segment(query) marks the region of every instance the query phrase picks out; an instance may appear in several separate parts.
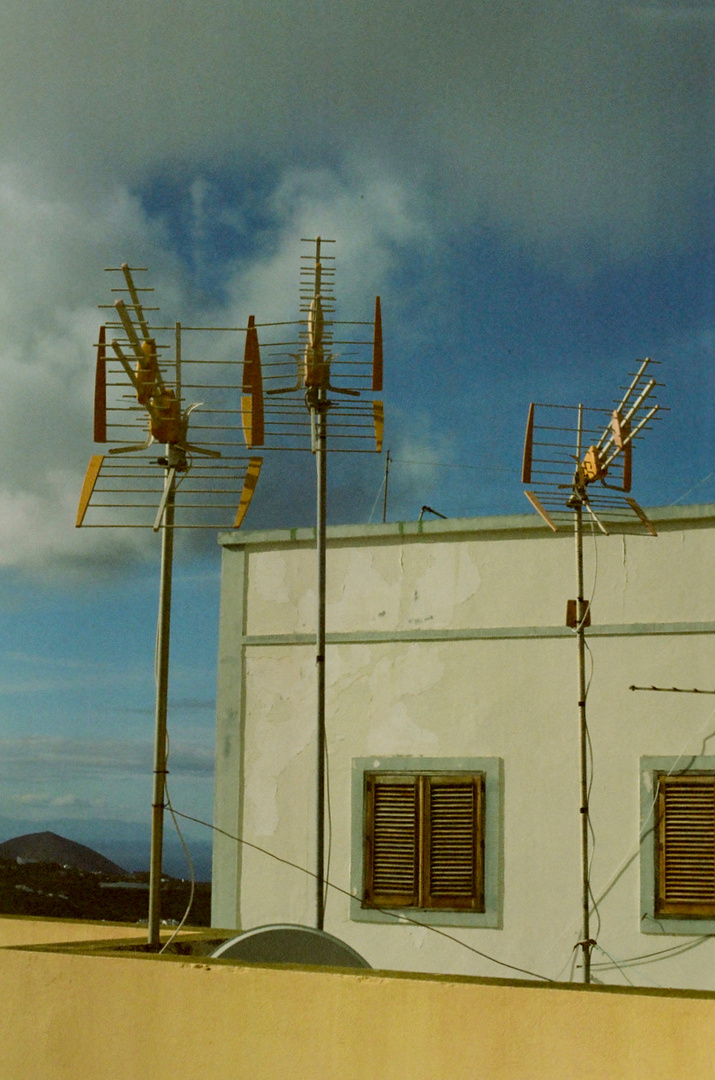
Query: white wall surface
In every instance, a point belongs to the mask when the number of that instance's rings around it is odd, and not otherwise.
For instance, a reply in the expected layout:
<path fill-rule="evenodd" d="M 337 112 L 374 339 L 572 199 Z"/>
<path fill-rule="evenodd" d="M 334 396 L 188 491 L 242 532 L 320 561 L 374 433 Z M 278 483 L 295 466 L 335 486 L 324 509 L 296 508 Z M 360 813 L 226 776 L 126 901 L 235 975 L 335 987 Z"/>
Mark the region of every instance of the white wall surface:
<path fill-rule="evenodd" d="M 457 939 L 508 964 L 552 978 L 569 978 L 581 927 L 579 743 L 576 640 L 564 624 L 566 600 L 576 595 L 573 536 L 549 533 L 535 516 L 329 530 L 328 560 L 327 732 L 329 749 L 331 882 L 349 891 L 351 876 L 351 763 L 356 757 L 501 758 L 504 764 L 503 910 L 500 929 L 443 928 Z M 585 595 L 593 598 L 593 624 L 588 636 L 590 685 L 587 708 L 593 751 L 592 821 L 594 830 L 592 890 L 599 903 L 590 927 L 602 950 L 593 951 L 594 974 L 605 982 L 715 989 L 715 957 L 711 938 L 641 933 L 639 841 L 639 762 L 643 755 L 715 754 L 715 697 L 629 691 L 630 684 L 715 688 L 715 506 L 648 511 L 660 535 L 585 536 Z M 311 871 L 315 868 L 315 555 L 311 531 L 225 535 L 218 715 L 216 825 Z M 214 924 L 244 928 L 274 922 L 314 923 L 314 878 L 225 838 L 217 839 L 214 869 Z M 423 927 L 352 922 L 349 897 L 330 890 L 324 928 L 352 944 L 375 968 L 506 976 L 510 971 Z M 615 969 L 606 953 L 619 962 L 692 941 L 697 944 L 681 956 Z"/>

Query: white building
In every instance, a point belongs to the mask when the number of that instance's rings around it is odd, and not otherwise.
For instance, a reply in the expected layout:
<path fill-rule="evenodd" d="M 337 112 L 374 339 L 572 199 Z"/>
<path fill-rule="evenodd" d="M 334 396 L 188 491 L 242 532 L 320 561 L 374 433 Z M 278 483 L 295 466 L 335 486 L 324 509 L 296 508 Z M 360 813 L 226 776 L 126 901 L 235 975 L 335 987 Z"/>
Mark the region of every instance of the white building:
<path fill-rule="evenodd" d="M 574 539 L 568 530 L 553 534 L 536 515 L 330 528 L 327 567 L 327 725 L 329 776 L 329 880 L 341 889 L 328 889 L 325 929 L 351 944 L 375 968 L 492 976 L 515 974 L 479 954 L 548 978 L 580 979 L 582 908 L 578 689 L 576 636 L 565 624 L 566 600 L 575 596 Z M 593 597 L 588 642 L 592 666 L 587 705 L 592 751 L 592 893 L 593 976 L 605 982 L 715 989 L 715 746 L 715 696 L 629 690 L 630 685 L 715 689 L 715 505 L 649 510 L 658 538 L 639 532 L 585 538 L 586 597 Z M 223 534 L 215 822 L 219 828 L 308 871 L 315 870 L 315 554 L 313 529 Z M 218 833 L 214 853 L 214 925 L 244 929 L 279 921 L 315 925 L 314 879 L 307 873 Z"/>

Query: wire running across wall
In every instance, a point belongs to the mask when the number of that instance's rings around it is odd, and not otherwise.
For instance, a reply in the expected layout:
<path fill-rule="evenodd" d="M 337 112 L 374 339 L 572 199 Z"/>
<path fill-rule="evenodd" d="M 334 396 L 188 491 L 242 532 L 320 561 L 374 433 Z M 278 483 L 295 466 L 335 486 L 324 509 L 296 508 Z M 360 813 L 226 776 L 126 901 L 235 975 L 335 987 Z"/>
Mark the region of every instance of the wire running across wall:
<path fill-rule="evenodd" d="M 516 965 L 508 963 L 472 946 L 453 935 L 439 928 L 406 915 L 402 912 L 398 913 L 374 904 L 374 909 L 395 918 L 396 921 L 409 924 L 429 931 L 458 945 L 464 949 L 502 967 L 551 984 L 554 980 L 544 975 Z M 317 879 L 318 875 L 302 865 L 278 855 L 250 841 L 230 833 L 211 823 L 197 817 L 173 810 L 177 816 L 205 827 L 225 837 L 230 840 L 262 854 L 282 864 L 297 870 L 311 878 Z M 324 875 L 322 881 L 326 887 L 352 900 L 355 896 L 352 892 L 328 880 Z"/>
<path fill-rule="evenodd" d="M 715 936 L 711 934 L 702 934 L 685 942 L 646 953 L 617 960 L 612 957 L 610 962 L 597 962 L 593 967 L 602 971 L 626 968 L 639 968 L 644 964 L 662 962 L 676 958 L 712 940 Z M 652 834 L 656 826 L 655 816 L 658 794 L 657 789 L 653 794 L 647 813 L 640 828 L 637 845 L 620 861 L 605 887 L 593 898 L 591 913 L 600 918 L 599 907 L 638 857 L 643 844 Z M 714 729 L 702 739 L 700 750 L 694 754 L 688 754 L 683 748 L 666 775 L 685 773 L 691 768 L 697 757 L 704 756 L 707 744 L 715 735 Z M 577 927 L 577 920 L 573 920 L 554 940 L 542 957 L 542 962 L 546 960 L 558 943 Z M 696 737 L 711 727 L 715 718 L 715 708 L 708 715 L 698 731 Z M 565 963 L 558 975 L 557 979 L 569 963 L 574 967 L 576 960 L 575 951 L 573 957 Z M 690 759 L 683 769 L 678 769 L 679 763 L 685 759 Z"/>

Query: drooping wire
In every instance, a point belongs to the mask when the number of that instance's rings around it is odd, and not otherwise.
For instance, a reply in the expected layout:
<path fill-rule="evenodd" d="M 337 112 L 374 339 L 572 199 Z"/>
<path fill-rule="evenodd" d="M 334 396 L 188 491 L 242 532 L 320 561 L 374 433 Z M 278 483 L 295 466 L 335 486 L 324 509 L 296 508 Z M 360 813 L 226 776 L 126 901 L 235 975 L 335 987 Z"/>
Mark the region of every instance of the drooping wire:
<path fill-rule="evenodd" d="M 611 962 L 611 966 L 610 968 L 603 965 L 596 965 L 598 970 L 609 970 L 613 967 L 617 968 L 621 973 L 626 981 L 631 986 L 635 986 L 631 979 L 629 979 L 622 967 L 600 944 L 596 943 L 595 948 L 608 957 Z"/>
<path fill-rule="evenodd" d="M 687 491 L 672 502 L 670 505 L 673 506 L 677 505 L 681 500 L 686 498 L 715 475 L 715 470 L 707 475 Z"/>
<path fill-rule="evenodd" d="M 601 904 L 606 897 L 637 858 L 643 843 L 652 833 L 656 825 L 654 818 L 655 807 L 657 802 L 657 790 L 651 802 L 648 813 L 641 826 L 636 846 L 620 863 L 608 883 L 595 899 L 592 912 L 596 910 L 595 905 Z M 671 952 L 675 955 L 697 946 L 715 935 L 701 935 L 691 943 L 676 945 L 644 955 L 656 958 L 647 962 L 655 962 L 668 959 Z M 552 943 L 542 959 L 542 963 L 562 938 L 575 927 L 576 922 L 572 921 L 557 937 Z M 680 761 L 686 757 L 685 750 L 681 750 L 667 774 L 671 775 L 675 772 Z M 711 723 L 715 714 L 715 708 L 709 714 L 697 734 L 701 734 Z M 704 754 L 707 742 L 715 736 L 715 729 L 703 738 L 699 756 Z M 691 756 L 690 764 L 681 772 L 687 772 L 696 756 Z M 624 960 L 621 964 L 627 964 L 630 960 Z M 642 959 L 637 956 L 634 961 Z"/>
<path fill-rule="evenodd" d="M 587 824 L 591 839 L 591 849 L 587 872 L 587 885 L 588 895 L 593 906 L 589 910 L 589 915 L 595 912 L 597 920 L 596 938 L 601 932 L 601 917 L 591 883 L 592 870 L 596 844 L 596 836 L 590 812 L 591 795 L 594 779 L 594 757 L 591 736 L 586 714 L 584 718 L 588 754 L 587 769 L 588 773 L 586 801 L 587 807 Z M 590 597 L 585 606 L 580 621 L 572 630 L 573 634 L 578 634 L 584 627 L 590 613 L 597 586 L 599 565 L 598 560 L 598 547 L 595 523 L 593 519 L 589 521 L 594 550 L 594 573 Z M 584 691 L 584 705 L 586 704 L 594 674 L 595 664 L 593 653 L 584 637 L 584 645 L 590 661 L 590 670 Z M 576 951 L 582 943 L 578 941 L 571 952 L 569 981 L 573 981 L 577 958 Z M 548 956 L 557 943 L 574 927 L 573 921 L 554 941 L 545 954 L 544 959 Z M 559 975 L 564 971 L 569 962 L 568 958 L 560 970 Z"/>
<path fill-rule="evenodd" d="M 168 946 L 172 943 L 185 924 L 192 908 L 195 896 L 195 890 L 196 884 L 194 864 L 189 849 L 176 819 L 177 813 L 174 809 L 169 797 L 168 790 L 166 790 L 166 805 L 171 815 L 178 836 L 186 856 L 190 874 L 190 894 L 185 911 L 180 921 L 169 938 L 160 951 L 164 952 Z"/>
<path fill-rule="evenodd" d="M 633 957 L 629 957 L 618 961 L 611 957 L 613 964 L 620 969 L 627 967 L 640 968 L 646 965 L 655 963 L 670 959 L 674 959 L 702 945 L 707 941 L 712 939 L 714 935 L 709 934 L 697 937 L 670 947 Z M 604 962 L 600 962 L 595 965 L 598 969 L 607 970 L 612 966 Z"/>
<path fill-rule="evenodd" d="M 164 735 L 165 739 L 165 768 L 163 786 L 165 804 L 169 811 L 180 842 L 186 856 L 190 875 L 190 894 L 186 909 L 178 925 L 160 951 L 162 953 L 175 938 L 184 925 L 192 908 L 195 895 L 195 870 L 193 860 L 178 823 L 176 815 L 170 799 L 168 784 L 168 764 L 171 746 L 168 729 L 165 725 Z M 154 671 L 155 685 L 158 690 L 159 678 L 159 656 L 160 616 L 157 620 Z"/>
<path fill-rule="evenodd" d="M 373 909 L 393 917 L 399 922 L 405 922 L 430 931 L 455 943 L 465 949 L 500 966 L 549 983 L 556 981 L 543 975 L 498 959 L 470 945 L 458 938 L 437 927 L 424 923 L 401 912 L 397 913 L 389 909 L 375 905 Z M 201 825 L 235 842 L 243 845 L 269 857 L 280 863 L 295 869 L 313 878 L 318 878 L 315 873 L 299 864 L 280 856 L 245 839 L 234 835 L 213 824 L 174 809 L 177 816 Z M 325 886 L 353 900 L 354 894 L 326 879 Z"/>
<path fill-rule="evenodd" d="M 197 876 L 194 869 L 193 862 L 187 843 L 176 819 L 176 815 L 168 789 L 168 756 L 171 752 L 171 743 L 166 730 L 166 771 L 164 775 L 164 797 L 166 808 L 171 815 L 176 833 L 183 848 L 189 868 L 189 876 L 191 880 L 191 888 L 189 892 L 189 900 L 185 911 L 171 937 L 167 940 L 159 951 L 162 953 L 174 940 L 180 929 L 183 928 L 193 905 L 193 899 L 197 885 Z"/>
<path fill-rule="evenodd" d="M 324 887 L 323 892 L 323 914 L 327 905 L 328 883 L 330 868 L 332 841 L 332 822 L 330 788 L 330 779 L 329 760 L 328 743 L 326 738 L 324 742 L 325 778 L 325 788 L 326 794 L 325 799 L 327 823 L 327 844 Z"/>
<path fill-rule="evenodd" d="M 379 486 L 368 520 L 368 524 L 372 523 L 373 519 L 380 497 L 383 493 L 385 485 L 385 481 L 384 476 Z"/>
<path fill-rule="evenodd" d="M 602 902 L 632 863 L 638 856 L 643 842 L 653 831 L 655 827 L 654 813 L 657 800 L 657 790 L 653 796 L 648 812 L 642 824 L 637 845 L 633 851 L 627 855 L 618 867 L 609 883 L 599 895 L 598 902 Z M 704 738 L 701 746 L 700 755 L 686 755 L 684 750 L 679 753 L 666 775 L 669 776 L 676 772 L 679 762 L 688 756 L 690 757 L 690 764 L 683 769 L 678 771 L 683 773 L 688 771 L 696 757 L 704 754 L 705 747 L 708 741 L 715 736 L 715 730 Z M 698 734 L 710 725 L 715 715 L 715 708 L 708 715 Z"/>
<path fill-rule="evenodd" d="M 642 844 L 655 827 L 655 820 L 651 823 L 657 802 L 657 789 L 653 796 L 649 811 L 640 829 L 638 843 L 635 849 L 620 865 L 608 885 L 596 897 L 591 884 L 591 870 L 595 853 L 596 837 L 590 814 L 588 814 L 588 823 L 592 841 L 588 888 L 592 904 L 590 913 L 597 917 L 597 929 L 596 938 L 600 935 L 601 921 L 599 906 L 639 854 Z M 655 958 L 646 962 L 652 963 L 667 959 L 672 955 L 677 956 L 703 943 L 710 935 L 703 935 L 690 944 L 671 947 L 648 955 Z M 598 547 L 594 523 L 591 520 L 591 530 L 594 541 L 594 577 L 590 600 L 582 618 L 582 622 L 573 632 L 578 632 L 586 618 L 595 594 L 598 575 Z M 590 798 L 594 777 L 594 757 L 590 731 L 586 723 L 586 734 L 589 753 L 589 780 L 587 801 L 590 807 Z M 591 661 L 591 668 L 585 694 L 587 700 L 594 672 L 594 658 L 588 643 L 584 642 Z M 686 755 L 682 750 L 666 775 L 674 773 L 679 763 Z M 703 739 L 700 756 L 704 755 L 707 742 L 715 735 L 714 731 Z M 574 926 L 573 922 L 553 943 L 545 955 L 544 959 L 568 930 Z M 715 708 L 700 729 L 701 733 L 715 715 Z M 698 755 L 693 755 L 684 769 L 679 771 L 687 772 Z M 615 967 L 631 965 L 629 960 L 618 963 L 611 958 Z M 573 979 L 576 954 L 572 958 L 570 978 Z M 596 964 L 598 969 L 609 970 L 608 965 Z M 637 962 L 638 958 L 630 958 L 634 960 L 632 966 L 638 966 Z M 607 955 L 601 946 L 596 946 Z"/>

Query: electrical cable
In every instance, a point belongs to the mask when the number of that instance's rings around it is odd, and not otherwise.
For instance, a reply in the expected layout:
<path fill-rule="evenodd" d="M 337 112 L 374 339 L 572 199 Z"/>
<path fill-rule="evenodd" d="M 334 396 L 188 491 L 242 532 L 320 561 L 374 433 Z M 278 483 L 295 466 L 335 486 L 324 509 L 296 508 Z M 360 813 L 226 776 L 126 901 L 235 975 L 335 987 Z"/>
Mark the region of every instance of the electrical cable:
<path fill-rule="evenodd" d="M 378 489 L 370 514 L 368 520 L 368 524 L 372 523 L 373 518 L 379 499 L 383 492 L 385 484 L 385 479 L 383 478 Z"/>
<path fill-rule="evenodd" d="M 614 967 L 620 971 L 626 981 L 630 986 L 634 987 L 635 985 L 628 977 L 623 970 L 621 966 L 600 944 L 596 943 L 595 948 L 608 957 L 612 963 L 610 968 L 608 968 L 604 965 L 595 965 L 598 970 L 610 970 Z"/>
<path fill-rule="evenodd" d="M 596 913 L 597 923 L 597 938 L 601 930 L 601 917 L 591 883 L 591 877 L 596 841 L 596 836 L 589 809 L 594 775 L 594 756 L 589 726 L 586 719 L 585 730 L 588 752 L 588 782 L 586 798 L 587 810 L 587 823 L 592 843 L 587 873 L 587 892 L 593 906 L 589 910 L 589 914 Z M 594 573 L 590 596 L 577 626 L 571 628 L 573 633 L 577 634 L 582 630 L 589 615 L 596 592 L 599 570 L 597 537 L 594 520 L 590 520 L 590 527 L 594 550 Z M 594 656 L 584 636 L 584 645 L 590 661 L 590 672 L 584 691 L 584 706 L 588 698 L 595 668 Z M 552 943 L 542 959 L 546 959 L 554 948 L 575 925 L 573 920 Z M 582 942 L 577 942 L 572 951 L 569 981 L 573 981 L 577 956 L 575 951 Z M 569 962 L 568 959 L 560 970 L 560 976 Z"/>
<path fill-rule="evenodd" d="M 592 897 L 594 906 L 592 910 L 598 912 L 598 907 L 638 856 L 644 840 L 652 833 L 656 826 L 654 815 L 657 798 L 657 789 L 647 815 L 640 830 L 638 844 L 634 851 L 621 863 L 614 876 L 604 890 L 596 897 Z M 620 966 L 639 966 L 643 963 L 654 963 L 674 957 L 697 947 L 715 935 L 701 935 L 693 940 L 650 953 L 620 961 Z M 678 763 L 686 756 L 682 751 L 677 757 L 667 775 L 671 775 L 676 771 Z M 715 730 L 703 739 L 700 754 L 704 753 L 705 747 L 710 738 L 715 737 Z M 711 721 L 715 711 L 714 709 L 701 727 L 699 734 Z M 679 771 L 685 772 L 690 768 L 697 754 L 684 769 Z M 604 970 L 609 969 L 597 963 L 596 968 Z"/>
<path fill-rule="evenodd" d="M 330 868 L 332 841 L 332 821 L 330 795 L 330 779 L 328 746 L 327 737 L 324 742 L 325 776 L 325 799 L 328 833 L 325 872 L 325 880 L 323 894 L 323 914 L 325 914 L 327 903 L 328 883 Z"/>
<path fill-rule="evenodd" d="M 588 752 L 588 784 L 586 804 L 589 809 L 587 815 L 587 824 L 592 840 L 588 871 L 588 893 L 591 899 L 592 906 L 589 914 L 595 914 L 597 919 L 596 940 L 600 934 L 602 925 L 600 911 L 592 887 L 591 880 L 596 844 L 596 835 L 590 811 L 591 796 L 594 779 L 594 755 L 590 729 L 586 720 L 585 729 Z M 584 644 L 591 663 L 591 670 L 586 689 L 586 698 L 587 698 L 594 672 L 595 666 L 593 654 L 585 639 Z"/>
<path fill-rule="evenodd" d="M 649 810 L 640 829 L 638 843 L 634 850 L 626 856 L 615 872 L 610 882 L 598 896 L 599 904 L 607 896 L 620 879 L 623 874 L 638 856 L 643 842 L 652 832 L 655 827 L 655 821 L 650 825 L 653 816 L 657 799 L 657 791 L 651 803 Z M 669 776 L 675 773 L 679 762 L 686 757 L 684 749 L 677 756 L 674 763 L 665 775 Z M 697 735 L 701 734 L 705 728 L 709 726 L 715 716 L 715 708 L 708 715 L 705 722 L 701 727 Z M 710 738 L 715 737 L 715 729 L 712 733 L 704 738 L 701 747 L 700 756 L 704 751 L 705 747 Z M 681 771 L 686 773 L 697 755 L 691 757 L 691 764 Z"/>
<path fill-rule="evenodd" d="M 399 922 L 404 922 L 428 930 L 457 944 L 469 951 L 498 965 L 543 981 L 552 984 L 555 980 L 535 972 L 500 960 L 464 942 L 452 934 L 401 913 L 396 913 L 389 909 L 375 905 L 374 909 L 395 918 Z M 177 816 L 194 822 L 222 835 L 235 842 L 252 849 L 313 878 L 318 877 L 315 873 L 297 863 L 280 856 L 245 839 L 234 835 L 213 824 L 174 809 Z M 326 880 L 326 886 L 349 898 L 354 900 L 354 893 Z"/>
<path fill-rule="evenodd" d="M 597 897 L 591 887 L 589 867 L 589 893 L 592 901 L 591 914 L 595 914 L 598 921 L 597 938 L 600 934 L 601 922 L 599 906 L 623 874 L 638 856 L 643 842 L 652 832 L 657 823 L 650 823 L 657 801 L 657 790 L 640 831 L 638 844 L 635 850 L 618 868 L 615 875 L 609 884 Z M 652 963 L 678 956 L 701 944 L 712 935 L 703 935 L 684 945 L 673 946 L 647 955 L 654 958 L 644 962 Z M 589 802 L 593 781 L 594 759 L 590 731 L 587 725 L 586 732 L 589 750 L 590 763 Z M 699 755 L 693 755 L 688 765 L 680 772 L 687 772 L 692 765 L 696 757 L 704 755 L 707 742 L 715 735 L 714 730 L 703 739 Z M 614 967 L 637 966 L 640 958 L 630 958 L 619 963 L 612 959 Z M 594 658 L 590 647 L 585 643 L 591 662 L 591 671 L 586 690 L 587 698 L 594 672 Z M 593 599 L 598 568 L 597 544 L 594 543 L 595 567 L 594 584 L 589 605 Z M 667 775 L 674 773 L 680 761 L 686 756 L 682 750 Z M 589 825 L 594 850 L 596 842 L 595 832 L 589 814 Z M 563 936 L 563 932 L 554 942 L 545 955 L 544 960 Z M 609 965 L 596 963 L 595 967 L 601 970 L 610 970 Z M 713 709 L 699 733 L 707 726 L 715 713 Z M 596 538 L 593 522 L 591 524 L 592 535 Z M 575 967 L 572 962 L 571 978 Z M 609 956 L 601 946 L 597 945 L 605 954 Z M 573 922 L 564 933 L 573 927 Z M 591 866 L 594 853 L 592 849 Z"/>
<path fill-rule="evenodd" d="M 707 941 L 712 939 L 714 935 L 704 935 L 674 946 L 633 957 L 628 957 L 617 962 L 611 958 L 617 967 L 633 967 L 637 968 L 670 959 L 674 959 L 702 945 Z M 605 970 L 610 966 L 602 962 L 594 966 Z"/>
<path fill-rule="evenodd" d="M 160 951 L 163 952 L 176 937 L 184 925 L 192 908 L 195 895 L 195 870 L 193 860 L 178 823 L 170 798 L 168 784 L 168 764 L 171 746 L 168 728 L 165 728 L 165 771 L 163 781 L 163 787 L 165 804 L 169 811 L 179 839 L 187 859 L 191 882 L 189 898 L 186 909 L 178 925 Z M 158 618 L 156 631 L 154 673 L 156 687 L 158 687 L 159 675 L 158 667 L 159 663 L 159 651 L 158 647 L 160 632 L 160 618 Z"/>
<path fill-rule="evenodd" d="M 691 494 L 715 475 L 715 470 L 706 476 L 691 488 L 672 502 L 670 505 L 673 506 L 677 505 L 681 500 L 687 497 Z"/>
<path fill-rule="evenodd" d="M 177 936 L 187 920 L 194 902 L 196 881 L 194 863 L 190 852 L 178 823 L 177 816 L 170 799 L 168 784 L 168 763 L 170 751 L 170 744 L 168 730 L 166 736 L 166 757 L 167 771 L 164 778 L 164 793 L 166 804 L 172 818 L 173 823 L 187 859 L 190 876 L 190 895 L 185 911 L 179 923 L 172 934 L 163 946 L 159 953 L 164 952 Z"/>

